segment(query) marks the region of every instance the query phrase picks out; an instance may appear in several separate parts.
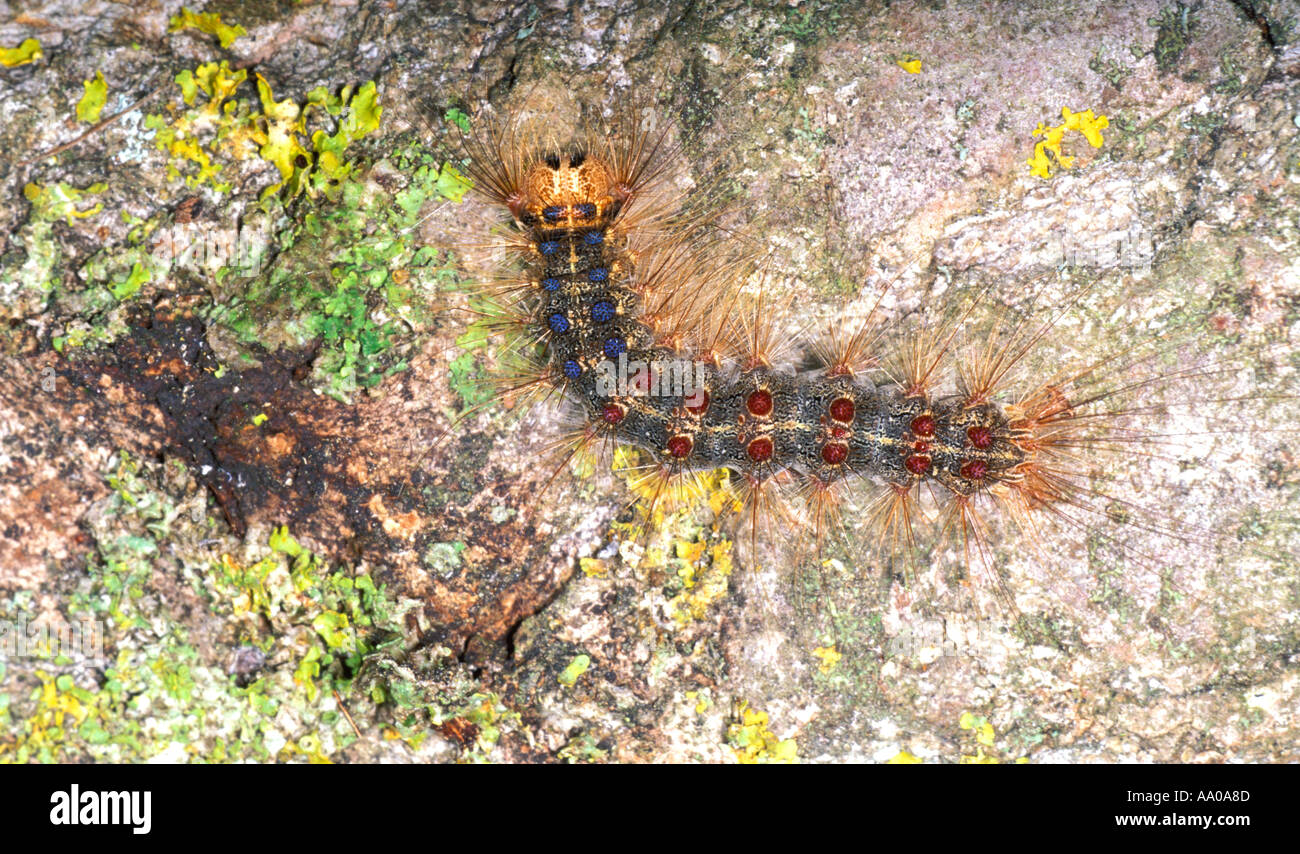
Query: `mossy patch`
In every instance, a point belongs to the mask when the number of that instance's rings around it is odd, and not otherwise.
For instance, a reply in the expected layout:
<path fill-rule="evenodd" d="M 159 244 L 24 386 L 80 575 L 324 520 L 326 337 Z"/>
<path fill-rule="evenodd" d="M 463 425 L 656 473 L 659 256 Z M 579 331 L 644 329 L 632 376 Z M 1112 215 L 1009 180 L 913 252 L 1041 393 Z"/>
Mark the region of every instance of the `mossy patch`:
<path fill-rule="evenodd" d="M 30 690 L 19 689 L 18 668 L 0 669 L 4 693 L 3 713 L 15 719 L 0 743 L 0 762 L 138 761 L 327 761 L 357 736 L 341 702 L 374 716 L 374 702 L 350 690 L 363 658 L 403 644 L 403 614 L 413 603 L 396 603 L 365 574 L 327 565 L 279 528 L 265 545 L 248 549 L 252 559 L 225 554 L 204 565 L 195 549 L 173 547 L 207 534 L 210 521 L 194 499 L 176 500 L 186 470 L 176 464 L 145 463 L 122 453 L 104 471 L 111 494 L 90 513 L 90 527 L 97 544 L 84 576 L 68 599 L 67 618 L 101 621 L 106 658 L 99 679 L 57 670 L 72 666 L 56 659 L 23 675 Z M 208 611 L 181 619 L 175 583 L 188 584 Z M 31 607 L 11 598 L 4 603 L 7 616 Z M 195 618 L 211 626 L 196 639 L 191 634 Z M 163 558 L 184 552 L 192 558 Z"/>
<path fill-rule="evenodd" d="M 424 201 L 441 197 L 437 187 L 442 168 L 432 158 L 413 149 L 393 155 L 397 172 L 411 176 L 405 187 L 391 192 L 375 180 L 364 180 L 350 174 L 342 179 L 336 199 L 298 209 L 293 223 L 278 235 L 280 252 L 272 268 L 249 280 L 224 276 L 221 300 L 209 309 L 209 319 L 234 331 L 243 344 L 299 349 L 315 345 L 318 349 L 310 380 L 316 389 L 347 403 L 359 390 L 377 385 L 385 376 L 406 368 L 405 348 L 398 346 L 411 330 L 425 325 L 430 318 L 426 307 L 444 282 L 457 280 L 452 255 L 421 244 L 415 230 Z"/>

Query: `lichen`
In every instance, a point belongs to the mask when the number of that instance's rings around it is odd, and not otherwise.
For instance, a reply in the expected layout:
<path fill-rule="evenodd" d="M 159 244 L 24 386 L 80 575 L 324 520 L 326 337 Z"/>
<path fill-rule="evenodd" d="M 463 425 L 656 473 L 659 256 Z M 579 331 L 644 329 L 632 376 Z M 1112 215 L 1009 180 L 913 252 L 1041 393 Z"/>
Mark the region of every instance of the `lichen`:
<path fill-rule="evenodd" d="M 1093 148 L 1100 148 L 1104 141 L 1101 131 L 1109 126 L 1109 119 L 1103 115 L 1095 115 L 1091 109 L 1073 113 L 1068 107 L 1062 107 L 1062 124 L 1048 128 L 1040 122 L 1031 135 L 1041 140 L 1035 144 L 1034 155 L 1027 161 L 1031 173 L 1043 179 L 1050 179 L 1058 169 L 1072 168 L 1075 157 L 1062 154 L 1061 147 L 1067 129 L 1078 131 Z"/>
<path fill-rule="evenodd" d="M 34 38 L 27 38 L 14 48 L 0 48 L 0 65 L 7 67 L 14 67 L 34 62 L 45 56 L 38 40 Z"/>
<path fill-rule="evenodd" d="M 737 760 L 742 764 L 792 764 L 798 762 L 798 747 L 794 738 L 781 740 L 768 728 L 769 718 L 767 712 L 753 709 L 743 703 L 738 710 L 737 718 L 728 726 L 727 743 L 732 749 Z"/>
<path fill-rule="evenodd" d="M 558 683 L 566 687 L 573 687 L 590 666 L 591 660 L 589 656 L 584 653 L 574 657 L 557 678 Z"/>
<path fill-rule="evenodd" d="M 987 718 L 965 711 L 960 717 L 958 723 L 960 729 L 968 734 L 974 745 L 974 753 L 963 752 L 959 760 L 959 764 L 999 764 L 1006 761 L 1005 752 L 995 750 L 996 733 L 991 723 Z M 1028 763 L 1029 759 L 1023 756 L 1010 760 L 1018 764 Z M 969 745 L 963 749 L 969 750 Z"/>
<path fill-rule="evenodd" d="M 668 602 L 672 613 L 679 624 L 702 619 L 712 604 L 727 594 L 733 569 L 732 556 L 732 543 L 726 539 L 709 544 L 702 541 L 688 542 L 678 540 L 675 545 L 678 568 L 677 573 L 682 590 Z"/>
<path fill-rule="evenodd" d="M 1158 30 L 1153 48 L 1157 68 L 1163 73 L 1169 73 L 1176 68 L 1179 60 L 1190 42 L 1198 24 L 1195 10 L 1181 1 L 1173 5 L 1162 8 L 1156 17 L 1149 19 L 1148 24 Z"/>
<path fill-rule="evenodd" d="M 441 168 L 435 158 L 417 145 L 390 154 L 391 165 L 409 176 L 403 189 L 392 191 L 354 174 L 351 166 L 324 166 L 312 173 L 327 183 L 317 185 L 327 197 L 296 211 L 294 223 L 279 234 L 280 252 L 273 266 L 252 279 L 230 276 L 223 300 L 208 311 L 209 320 L 231 328 L 246 345 L 299 349 L 315 343 L 321 347 L 310 378 L 315 388 L 345 402 L 407 365 L 399 343 L 428 322 L 428 306 L 434 293 L 459 277 L 451 254 L 421 244 L 415 229 L 425 200 L 443 198 L 437 188 Z"/>
<path fill-rule="evenodd" d="M 84 94 L 77 104 L 76 113 L 78 121 L 93 124 L 99 121 L 100 114 L 106 102 L 108 87 L 102 72 L 97 71 L 94 78 L 84 81 Z"/>
<path fill-rule="evenodd" d="M 257 662 L 286 655 L 293 666 L 273 669 L 228 670 L 226 661 L 201 653 L 158 596 L 163 549 L 195 525 L 193 507 L 182 507 L 160 486 L 161 466 L 119 454 L 104 472 L 111 493 L 91 518 L 98 547 L 68 605 L 68 619 L 84 616 L 103 621 L 108 661 L 99 684 L 78 683 L 71 674 L 37 669 L 31 675 L 39 683 L 23 701 L 6 703 L 6 712 L 20 715 L 12 737 L 0 738 L 0 761 L 231 761 L 245 759 L 322 762 L 355 740 L 355 733 L 340 704 L 345 701 L 374 715 L 375 703 L 352 687 L 363 660 L 401 642 L 403 613 L 414 603 L 396 603 L 367 575 L 329 566 L 299 544 L 284 528 L 276 529 L 248 563 L 226 553 L 206 567 L 187 561 L 181 567 L 228 645 L 258 651 L 244 659 Z M 18 676 L 16 669 L 0 673 L 0 683 Z"/>
<path fill-rule="evenodd" d="M 167 32 L 171 33 L 186 29 L 194 29 L 217 37 L 221 48 L 229 48 L 237 38 L 248 34 L 241 25 L 230 25 L 223 22 L 220 15 L 216 13 L 196 13 L 183 6 L 180 13 L 170 18 Z"/>

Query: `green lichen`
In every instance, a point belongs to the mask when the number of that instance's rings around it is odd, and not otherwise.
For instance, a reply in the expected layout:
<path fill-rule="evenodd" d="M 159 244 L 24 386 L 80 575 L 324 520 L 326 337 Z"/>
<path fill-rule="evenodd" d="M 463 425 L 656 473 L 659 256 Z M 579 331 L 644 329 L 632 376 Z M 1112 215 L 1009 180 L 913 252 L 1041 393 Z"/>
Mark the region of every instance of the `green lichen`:
<path fill-rule="evenodd" d="M 44 221 L 51 222 L 63 219 L 71 226 L 77 220 L 96 215 L 104 209 L 101 201 L 88 208 L 79 207 L 85 203 L 85 196 L 102 193 L 107 187 L 106 183 L 98 182 L 87 187 L 83 190 L 61 183 L 43 186 L 31 183 L 24 186 L 24 195 L 32 205 L 32 218 Z"/>
<path fill-rule="evenodd" d="M 1117 90 L 1122 89 L 1123 84 L 1133 73 L 1133 69 L 1117 60 L 1107 58 L 1104 48 L 1099 48 L 1087 64 L 1090 70 L 1107 80 L 1107 82 Z"/>
<path fill-rule="evenodd" d="M 587 654 L 579 654 L 573 658 L 557 678 L 558 683 L 566 687 L 573 687 L 590 666 L 591 660 Z"/>
<path fill-rule="evenodd" d="M 1195 11 L 1181 1 L 1174 5 L 1162 8 L 1157 16 L 1149 20 L 1148 24 L 1157 29 L 1157 34 L 1153 47 L 1156 64 L 1160 72 L 1168 73 L 1174 70 L 1192 38 L 1198 23 Z"/>
<path fill-rule="evenodd" d="M 777 35 L 789 37 L 800 43 L 812 44 L 835 34 L 840 26 L 843 10 L 838 3 L 806 2 L 785 9 L 785 16 L 777 30 Z"/>
<path fill-rule="evenodd" d="M 24 254 L 24 261 L 14 269 L 6 259 L 5 275 L 0 276 L 0 305 L 3 316 L 12 319 L 32 317 L 43 312 L 47 306 L 50 296 L 63 280 L 63 252 L 61 243 L 55 238 L 54 223 L 64 220 L 68 225 L 97 214 L 103 209 L 101 201 L 87 207 L 88 197 L 101 193 L 108 187 L 103 183 L 94 183 L 82 190 L 63 183 L 44 185 L 29 183 L 24 187 L 24 195 L 31 204 L 31 210 L 27 223 L 18 230 L 16 242 Z"/>
<path fill-rule="evenodd" d="M 608 751 L 601 748 L 596 738 L 588 733 L 580 733 L 570 739 L 568 743 L 558 752 L 557 756 L 569 764 L 587 764 L 600 762 L 608 756 Z"/>
<path fill-rule="evenodd" d="M 462 565 L 462 553 L 466 547 L 466 543 L 459 542 L 440 542 L 431 544 L 425 551 L 422 562 L 436 575 L 444 579 L 453 577 Z"/>
<path fill-rule="evenodd" d="M 400 740 L 413 749 L 420 749 L 432 731 L 437 728 L 459 746 L 459 761 L 469 763 L 487 762 L 504 733 L 522 729 L 521 715 L 499 695 L 482 691 L 463 665 L 452 663 L 449 653 L 428 668 L 414 668 L 411 662 L 385 656 L 371 656 L 360 681 L 366 685 L 374 702 L 391 704 L 394 708 L 393 725 L 383 733 L 387 740 Z"/>

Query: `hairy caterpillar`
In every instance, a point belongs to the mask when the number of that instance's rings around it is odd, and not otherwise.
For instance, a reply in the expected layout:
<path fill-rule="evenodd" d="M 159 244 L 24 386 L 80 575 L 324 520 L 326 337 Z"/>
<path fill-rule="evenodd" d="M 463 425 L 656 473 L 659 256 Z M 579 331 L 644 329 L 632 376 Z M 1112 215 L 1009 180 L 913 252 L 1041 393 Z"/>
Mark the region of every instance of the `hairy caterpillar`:
<path fill-rule="evenodd" d="M 710 492 L 710 473 L 723 469 L 750 558 L 786 573 L 809 557 L 844 553 L 851 562 L 884 569 L 900 614 L 926 598 L 914 590 L 917 575 L 938 592 L 952 588 L 940 565 L 984 578 L 975 588 L 1016 613 L 1018 600 L 1095 601 L 1095 579 L 1056 571 L 1057 551 L 1079 545 L 1156 580 L 1146 587 L 1183 591 L 1176 565 L 1190 542 L 1193 562 L 1232 539 L 1173 507 L 1142 501 L 1142 469 L 1184 465 L 1188 444 L 1249 435 L 1226 425 L 1234 401 L 1285 405 L 1251 391 L 1244 364 L 1197 352 L 1186 336 L 1156 333 L 1140 346 L 1100 355 L 1061 339 L 1118 299 L 1097 284 L 1039 277 L 1028 294 L 978 282 L 911 335 L 895 332 L 888 288 L 863 284 L 854 318 L 797 346 L 776 319 L 789 320 L 800 283 L 772 274 L 778 263 L 743 238 L 721 238 L 710 214 L 677 214 L 683 200 L 672 184 L 682 156 L 671 124 L 646 124 L 640 111 L 628 111 L 596 129 L 570 135 L 503 122 L 470 141 L 468 171 L 482 195 L 509 214 L 505 246 L 516 264 L 478 290 L 495 302 L 478 320 L 502 336 L 513 367 L 497 378 L 502 397 L 559 400 L 570 425 L 551 476 L 588 451 L 633 445 L 644 455 L 626 479 L 646 509 L 697 504 Z M 1116 462 L 1133 470 L 1128 484 L 1112 475 Z M 998 542 L 1020 542 L 1008 561 Z M 786 548 L 772 561 L 759 556 L 774 545 Z M 1023 565 L 1008 583 L 1007 562 Z"/>

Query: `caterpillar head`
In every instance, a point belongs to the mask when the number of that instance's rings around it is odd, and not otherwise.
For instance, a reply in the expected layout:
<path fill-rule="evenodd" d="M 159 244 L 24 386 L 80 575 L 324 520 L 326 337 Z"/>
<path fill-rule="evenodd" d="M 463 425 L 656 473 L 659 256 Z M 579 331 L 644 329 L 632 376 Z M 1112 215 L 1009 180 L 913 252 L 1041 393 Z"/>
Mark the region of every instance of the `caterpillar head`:
<path fill-rule="evenodd" d="M 568 229 L 576 227 L 600 227 L 612 220 L 623 200 L 617 189 L 617 182 L 608 165 L 600 158 L 578 149 L 564 154 L 547 154 L 529 168 L 523 180 L 515 214 L 522 224 L 529 228 L 550 229 Z"/>

